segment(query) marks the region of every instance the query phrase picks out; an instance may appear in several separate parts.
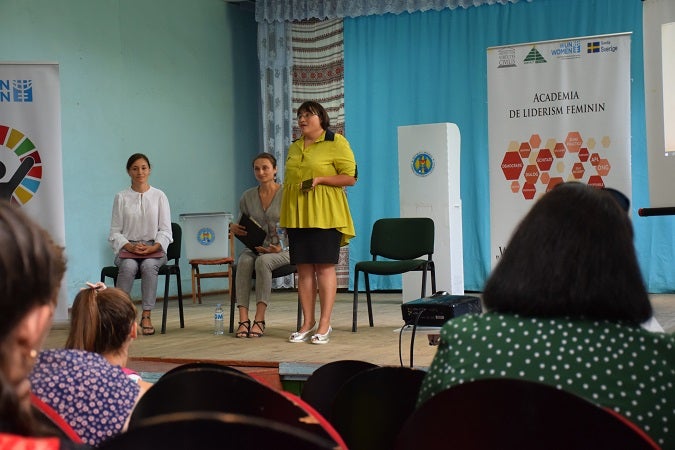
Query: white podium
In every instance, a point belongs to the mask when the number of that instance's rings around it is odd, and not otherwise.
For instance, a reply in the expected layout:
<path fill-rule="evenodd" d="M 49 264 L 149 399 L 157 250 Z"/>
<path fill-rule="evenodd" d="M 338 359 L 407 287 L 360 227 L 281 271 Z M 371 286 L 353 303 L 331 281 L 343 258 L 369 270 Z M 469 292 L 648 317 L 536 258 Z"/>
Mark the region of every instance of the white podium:
<path fill-rule="evenodd" d="M 451 123 L 398 126 L 398 138 L 400 213 L 401 217 L 431 217 L 435 224 L 435 249 L 433 257 L 435 264 L 437 290 L 445 290 L 454 295 L 464 295 L 462 231 L 462 209 L 460 193 L 460 135 L 458 127 Z M 420 298 L 422 275 L 418 272 L 403 273 L 403 302 Z M 431 283 L 428 277 L 426 296 L 431 295 Z"/>

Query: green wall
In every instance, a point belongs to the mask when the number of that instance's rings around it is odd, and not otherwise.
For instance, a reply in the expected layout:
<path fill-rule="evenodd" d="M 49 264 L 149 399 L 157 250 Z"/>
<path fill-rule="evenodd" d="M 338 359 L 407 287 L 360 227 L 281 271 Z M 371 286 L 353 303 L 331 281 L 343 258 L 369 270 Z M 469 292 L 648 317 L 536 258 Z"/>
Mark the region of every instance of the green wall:
<path fill-rule="evenodd" d="M 250 170 L 250 158 L 260 150 L 259 111 L 259 82 L 256 43 L 256 25 L 252 12 L 218 0 L 1 0 L 0 61 L 28 61 L 57 62 L 60 66 L 62 139 L 66 242 L 69 266 L 66 278 L 70 303 L 84 281 L 98 281 L 101 267 L 112 263 L 112 252 L 107 242 L 113 195 L 130 184 L 125 168 L 127 158 L 134 152 L 147 153 L 153 166 L 151 184 L 163 190 L 169 197 L 173 221 L 179 221 L 179 214 L 191 212 L 236 211 L 241 191 L 255 182 Z M 190 292 L 190 274 L 187 259 L 182 258 L 183 291 Z M 136 283 L 132 296 L 138 298 L 140 283 Z"/>

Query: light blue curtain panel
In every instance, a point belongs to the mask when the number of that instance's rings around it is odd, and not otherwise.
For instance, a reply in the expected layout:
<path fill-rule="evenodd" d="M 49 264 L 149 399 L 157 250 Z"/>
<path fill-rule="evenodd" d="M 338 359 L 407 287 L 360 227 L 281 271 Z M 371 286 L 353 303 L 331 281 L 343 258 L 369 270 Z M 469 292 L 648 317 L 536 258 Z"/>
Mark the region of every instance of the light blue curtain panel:
<path fill-rule="evenodd" d="M 348 193 L 358 236 L 350 242 L 350 263 L 370 259 L 369 242 L 372 223 L 379 218 L 399 216 L 397 127 L 403 125 L 445 122 L 457 123 L 461 133 L 461 192 L 463 208 L 463 246 L 465 290 L 481 291 L 489 274 L 490 216 L 489 200 L 486 49 L 492 46 L 603 34 L 632 32 L 631 44 L 632 210 L 638 253 L 648 289 L 652 292 L 672 291 L 675 286 L 675 270 L 663 270 L 675 266 L 671 218 L 637 217 L 637 208 L 649 206 L 648 198 L 642 45 L 642 2 L 638 0 L 539 0 L 534 2 L 394 14 L 349 18 L 344 19 L 346 134 L 355 152 L 359 170 L 359 181 Z M 400 277 L 372 277 L 372 289 L 402 289 Z M 444 274 L 438 274 L 438 288 L 445 289 Z"/>

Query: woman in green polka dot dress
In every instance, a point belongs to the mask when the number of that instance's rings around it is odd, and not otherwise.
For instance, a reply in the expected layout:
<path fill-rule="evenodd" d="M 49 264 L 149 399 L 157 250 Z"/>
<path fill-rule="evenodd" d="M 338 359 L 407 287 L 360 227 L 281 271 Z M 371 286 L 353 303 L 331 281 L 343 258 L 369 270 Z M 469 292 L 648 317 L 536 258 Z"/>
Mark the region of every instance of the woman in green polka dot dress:
<path fill-rule="evenodd" d="M 537 201 L 515 231 L 507 248 L 486 284 L 482 298 L 487 311 L 484 315 L 464 315 L 449 321 L 442 328 L 440 345 L 421 388 L 418 405 L 447 387 L 478 379 L 501 377 L 525 379 L 545 383 L 574 393 L 602 406 L 612 408 L 642 428 L 664 448 L 675 448 L 675 335 L 647 331 L 639 325 L 652 317 L 652 309 L 641 275 L 632 241 L 633 233 L 629 218 L 609 192 L 578 183 L 562 183 Z"/>

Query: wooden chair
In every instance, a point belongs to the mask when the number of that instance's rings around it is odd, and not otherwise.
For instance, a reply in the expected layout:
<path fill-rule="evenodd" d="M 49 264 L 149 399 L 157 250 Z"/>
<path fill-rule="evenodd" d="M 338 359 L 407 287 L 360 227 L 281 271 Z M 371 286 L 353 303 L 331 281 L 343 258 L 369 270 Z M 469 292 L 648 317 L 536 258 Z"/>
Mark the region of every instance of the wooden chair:
<path fill-rule="evenodd" d="M 570 392 L 548 385 L 520 379 L 495 378 L 478 380 L 454 386 L 438 393 L 417 408 L 400 430 L 393 449 L 400 450 L 410 450 L 424 448 L 454 448 L 466 450 L 489 450 L 497 448 L 507 450 L 549 449 L 554 450 L 572 449 L 579 450 L 612 449 L 652 450 L 660 448 L 642 430 L 614 413 Z"/>
<path fill-rule="evenodd" d="M 161 334 L 165 334 L 168 309 L 168 299 L 170 279 L 171 275 L 176 275 L 179 309 L 180 328 L 184 328 L 184 320 L 182 290 L 179 260 L 181 255 L 182 237 L 182 229 L 178 223 L 171 223 L 172 228 L 173 242 L 167 247 L 167 263 L 160 267 L 158 274 L 165 276 L 165 285 L 163 301 L 163 314 L 162 319 Z M 119 271 L 117 266 L 107 266 L 101 269 L 100 281 L 105 283 L 105 278 L 111 278 L 116 286 Z M 136 276 L 136 280 L 142 278 L 139 271 Z"/>
<path fill-rule="evenodd" d="M 229 245 L 230 255 L 226 257 L 213 259 L 190 259 L 189 263 L 191 267 L 192 295 L 193 304 L 198 302 L 200 304 L 202 303 L 201 294 L 201 285 L 200 281 L 203 277 L 204 279 L 217 278 L 228 278 L 230 286 L 229 290 L 231 290 L 234 283 L 233 267 L 235 260 L 235 254 L 234 237 L 232 233 L 229 233 Z M 219 266 L 222 265 L 227 265 L 227 270 L 211 272 L 200 272 L 199 266 Z"/>
<path fill-rule="evenodd" d="M 390 218 L 378 219 L 373 225 L 370 244 L 370 252 L 373 260 L 359 262 L 355 265 L 352 332 L 357 332 L 358 290 L 359 271 L 364 274 L 370 327 L 373 327 L 373 319 L 369 275 L 390 275 L 401 274 L 412 271 L 422 271 L 422 277 L 421 298 L 426 296 L 427 271 L 431 273 L 432 292 L 436 292 L 435 267 L 432 258 L 434 251 L 434 221 L 430 218 L 413 217 L 415 218 Z"/>

